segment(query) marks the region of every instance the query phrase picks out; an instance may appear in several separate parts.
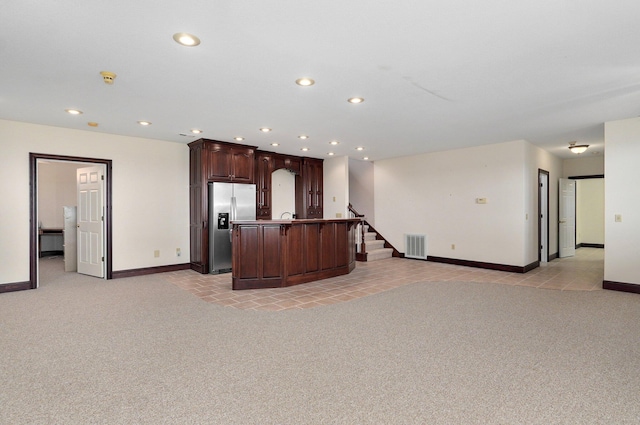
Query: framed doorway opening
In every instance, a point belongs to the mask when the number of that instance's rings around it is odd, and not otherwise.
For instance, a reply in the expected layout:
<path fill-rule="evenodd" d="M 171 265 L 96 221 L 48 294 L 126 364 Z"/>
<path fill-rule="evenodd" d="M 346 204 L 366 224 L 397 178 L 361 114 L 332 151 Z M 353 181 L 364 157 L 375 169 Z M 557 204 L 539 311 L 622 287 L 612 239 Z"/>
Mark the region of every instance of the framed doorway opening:
<path fill-rule="evenodd" d="M 545 170 L 539 169 L 538 172 L 538 254 L 538 261 L 547 263 L 549 260 L 549 172 Z"/>
<path fill-rule="evenodd" d="M 39 280 L 38 271 L 38 263 L 39 259 L 38 248 L 38 161 L 42 160 L 72 162 L 87 164 L 100 164 L 104 166 L 105 172 L 105 199 L 104 212 L 105 226 L 104 230 L 105 240 L 105 279 L 112 279 L 112 160 L 37 153 L 29 153 L 29 212 L 30 216 L 29 243 L 30 260 L 29 285 L 29 289 L 37 289 Z"/>

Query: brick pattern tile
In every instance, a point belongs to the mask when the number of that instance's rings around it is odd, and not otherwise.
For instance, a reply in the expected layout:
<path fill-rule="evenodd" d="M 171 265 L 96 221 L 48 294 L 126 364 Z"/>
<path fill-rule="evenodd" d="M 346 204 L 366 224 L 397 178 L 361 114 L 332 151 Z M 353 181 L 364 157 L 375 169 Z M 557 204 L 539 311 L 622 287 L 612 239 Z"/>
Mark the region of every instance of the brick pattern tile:
<path fill-rule="evenodd" d="M 408 259 L 393 258 L 371 262 L 358 262 L 354 271 L 346 275 L 284 288 L 232 291 L 231 286 L 231 274 L 203 275 L 191 270 L 184 270 L 162 274 L 169 282 L 207 302 L 240 309 L 271 311 L 312 308 L 348 301 L 417 282 L 430 282 L 457 281 L 526 286 L 550 290 L 593 291 L 601 289 L 604 275 L 604 250 L 595 248 L 581 248 L 576 251 L 576 256 L 551 261 L 525 274 L 503 272 Z"/>

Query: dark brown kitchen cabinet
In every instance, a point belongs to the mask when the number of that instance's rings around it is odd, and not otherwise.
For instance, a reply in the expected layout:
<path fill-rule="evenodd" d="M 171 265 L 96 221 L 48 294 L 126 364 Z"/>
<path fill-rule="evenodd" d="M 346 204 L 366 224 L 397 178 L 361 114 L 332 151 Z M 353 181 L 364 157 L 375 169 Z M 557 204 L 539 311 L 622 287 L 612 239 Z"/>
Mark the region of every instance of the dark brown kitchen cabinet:
<path fill-rule="evenodd" d="M 208 177 L 209 181 L 221 182 L 254 183 L 254 148 L 220 142 L 210 141 L 204 141 L 204 147 L 208 156 Z"/>
<path fill-rule="evenodd" d="M 284 168 L 288 170 L 296 175 L 301 175 L 302 165 L 302 158 L 300 157 L 281 155 L 274 155 L 274 164 L 273 171 Z"/>
<path fill-rule="evenodd" d="M 208 183 L 217 182 L 254 183 L 254 176 L 255 162 L 254 157 L 255 147 L 235 144 L 206 139 L 200 139 L 189 144 L 190 154 L 190 175 L 189 179 L 190 195 L 190 264 L 192 269 L 202 273 L 209 273 L 209 214 Z"/>
<path fill-rule="evenodd" d="M 272 173 L 274 170 L 274 161 L 273 154 L 266 152 L 258 152 L 256 158 L 256 214 L 256 218 L 270 220 L 272 216 L 272 207 L 271 205 L 272 191 L 271 187 L 272 183 Z"/>
<path fill-rule="evenodd" d="M 260 220 L 272 220 L 272 172 L 279 169 L 287 169 L 295 175 L 295 198 L 296 214 L 298 218 L 323 219 L 323 160 L 286 155 L 263 151 L 257 151 L 256 147 L 206 139 L 200 139 L 189 144 L 190 152 L 190 264 L 192 269 L 204 274 L 209 273 L 209 203 L 208 183 L 215 182 L 256 183 L 256 218 Z"/>
<path fill-rule="evenodd" d="M 298 214 L 300 218 L 312 219 L 323 218 L 323 159 L 303 158 L 302 165 L 302 193 L 303 191 L 301 210 Z"/>

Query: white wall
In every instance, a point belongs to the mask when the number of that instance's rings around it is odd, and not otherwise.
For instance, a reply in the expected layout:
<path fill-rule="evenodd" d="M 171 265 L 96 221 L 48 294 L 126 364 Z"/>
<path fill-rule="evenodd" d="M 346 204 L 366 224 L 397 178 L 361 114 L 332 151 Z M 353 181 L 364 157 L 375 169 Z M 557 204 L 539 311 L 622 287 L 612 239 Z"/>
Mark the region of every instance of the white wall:
<path fill-rule="evenodd" d="M 538 260 L 539 255 L 538 234 L 538 192 L 539 183 L 538 174 L 541 169 L 549 172 L 549 231 L 548 252 L 550 256 L 558 252 L 558 181 L 563 171 L 563 161 L 554 155 L 525 141 L 527 151 L 525 183 L 526 203 L 525 219 L 526 233 L 526 264 L 530 264 Z"/>
<path fill-rule="evenodd" d="M 282 218 L 289 219 L 293 218 L 292 214 L 296 213 L 295 208 L 295 175 L 286 169 L 280 169 L 272 172 L 272 219 L 280 219 L 284 212 L 292 213 Z"/>
<path fill-rule="evenodd" d="M 604 280 L 623 283 L 640 284 L 640 262 L 637 257 L 640 250 L 640 199 L 634 195 L 638 192 L 636 187 L 640 179 L 640 168 L 637 164 L 640 153 L 640 117 L 631 119 L 609 122 L 605 123 L 605 145 L 606 149 L 605 164 L 605 273 Z M 621 215 L 621 222 L 615 222 L 615 215 Z"/>
<path fill-rule="evenodd" d="M 604 174 L 604 156 L 587 156 L 589 151 L 579 155 L 579 157 L 572 159 L 565 159 L 563 162 L 563 178 L 582 176 L 587 176 L 600 175 Z M 607 154 L 608 152 L 608 146 L 607 148 Z"/>
<path fill-rule="evenodd" d="M 364 214 L 368 223 L 375 227 L 374 178 L 374 164 L 368 161 L 358 160 L 349 158 L 349 201 L 360 214 Z"/>
<path fill-rule="evenodd" d="M 76 163 L 49 161 L 39 161 L 38 168 L 38 218 L 41 223 L 43 228 L 63 228 L 64 223 L 62 209 L 63 206 L 77 206 L 76 173 L 76 169 L 85 165 Z"/>
<path fill-rule="evenodd" d="M 604 244 L 605 231 L 604 226 L 604 178 L 595 178 L 593 179 L 582 179 L 576 180 L 576 244 L 586 243 L 591 244 Z"/>
<path fill-rule="evenodd" d="M 517 266 L 525 266 L 529 260 L 525 253 L 527 235 L 525 199 L 529 195 L 525 193 L 525 158 L 528 144 L 525 140 L 498 144 L 376 161 L 374 165 L 376 229 L 400 251 L 404 252 L 404 233 L 426 234 L 428 239 L 427 255 Z M 476 198 L 487 198 L 487 204 L 476 204 Z M 450 247 L 455 243 L 455 250 Z"/>
<path fill-rule="evenodd" d="M 323 218 L 329 219 L 332 218 L 348 218 L 349 188 L 349 164 L 348 157 L 335 157 L 324 160 L 323 169 Z"/>
<path fill-rule="evenodd" d="M 189 161 L 188 148 L 183 144 L 85 131 L 0 120 L 0 155 L 2 162 L 0 169 L 0 191 L 7 202 L 0 203 L 0 257 L 3 265 L 0 269 L 0 283 L 26 282 L 29 278 L 29 152 L 94 158 L 109 159 L 113 161 L 113 271 L 189 262 L 189 210 L 188 173 Z M 153 250 L 161 250 L 160 258 L 154 258 Z M 182 256 L 176 258 L 176 248 L 181 248 Z"/>

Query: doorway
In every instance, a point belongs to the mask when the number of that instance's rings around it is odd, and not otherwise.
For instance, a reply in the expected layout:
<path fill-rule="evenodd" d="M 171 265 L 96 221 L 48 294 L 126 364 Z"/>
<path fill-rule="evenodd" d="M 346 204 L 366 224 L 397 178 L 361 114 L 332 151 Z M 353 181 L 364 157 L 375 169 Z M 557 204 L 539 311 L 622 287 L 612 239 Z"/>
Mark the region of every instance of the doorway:
<path fill-rule="evenodd" d="M 549 261 L 549 180 L 549 172 L 545 170 L 539 169 L 538 173 L 538 243 L 539 250 L 538 261 L 545 263 Z"/>
<path fill-rule="evenodd" d="M 82 165 L 100 165 L 104 170 L 105 189 L 104 204 L 104 235 L 105 239 L 104 246 L 104 276 L 107 280 L 112 278 L 112 161 L 103 159 L 77 157 L 58 155 L 29 153 L 30 209 L 30 272 L 29 289 L 36 289 L 39 285 L 39 244 L 38 240 L 40 235 L 38 210 L 38 197 L 39 189 L 38 184 L 39 162 L 46 161 L 65 163 L 75 163 L 78 167 Z"/>

